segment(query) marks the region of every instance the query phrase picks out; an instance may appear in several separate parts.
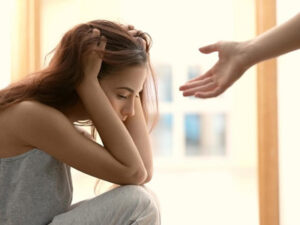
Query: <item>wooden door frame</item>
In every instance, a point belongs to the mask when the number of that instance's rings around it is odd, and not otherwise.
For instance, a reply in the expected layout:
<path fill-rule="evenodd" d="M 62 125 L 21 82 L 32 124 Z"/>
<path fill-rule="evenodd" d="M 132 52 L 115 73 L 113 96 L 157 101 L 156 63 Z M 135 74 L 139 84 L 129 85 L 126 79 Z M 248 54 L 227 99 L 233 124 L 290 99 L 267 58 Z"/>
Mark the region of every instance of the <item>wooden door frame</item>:
<path fill-rule="evenodd" d="M 260 225 L 279 225 L 279 186 L 278 163 L 278 130 L 277 99 L 277 64 L 276 59 L 272 59 L 263 62 L 257 65 L 257 88 L 258 136 L 258 175 L 259 197 L 259 211 Z M 256 0 L 256 19 L 257 35 L 267 30 L 276 25 L 276 0 Z"/>

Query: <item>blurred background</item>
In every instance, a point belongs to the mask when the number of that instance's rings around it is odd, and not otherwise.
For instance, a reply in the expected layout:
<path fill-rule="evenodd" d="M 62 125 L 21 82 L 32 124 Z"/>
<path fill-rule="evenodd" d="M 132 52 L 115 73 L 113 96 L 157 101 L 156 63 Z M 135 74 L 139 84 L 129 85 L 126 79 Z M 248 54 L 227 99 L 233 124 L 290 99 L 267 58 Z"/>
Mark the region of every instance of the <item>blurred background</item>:
<path fill-rule="evenodd" d="M 96 19 L 105 19 L 131 25 L 150 34 L 153 39 L 153 46 L 151 52 L 152 62 L 157 74 L 159 93 L 160 120 L 151 135 L 155 159 L 153 180 L 147 185 L 155 192 L 160 201 L 163 225 L 177 225 L 181 224 L 198 225 L 202 224 L 209 225 L 225 224 L 236 225 L 258 225 L 257 139 L 256 67 L 251 68 L 229 91 L 217 98 L 205 100 L 183 97 L 178 90 L 180 85 L 210 68 L 217 60 L 217 54 L 201 55 L 198 51 L 198 47 L 220 40 L 230 40 L 243 41 L 256 36 L 255 0 L 187 0 L 183 1 L 161 0 L 39 0 L 14 0 L 8 1 L 0 0 L 0 24 L 1 28 L 0 45 L 0 61 L 1 65 L 0 88 L 4 87 L 21 76 L 47 65 L 48 59 L 44 57 L 54 48 L 65 32 L 76 24 Z M 298 103 L 299 90 L 298 85 L 300 69 L 297 65 L 300 58 L 299 51 L 282 57 L 278 61 L 279 158 L 280 172 L 280 204 L 281 224 L 286 225 L 300 224 L 298 209 L 300 183 L 296 173 L 300 170 L 299 157 L 300 146 L 299 142 L 300 108 Z M 94 187 L 96 179 L 78 171 L 72 170 L 74 189 L 73 203 L 95 196 Z M 277 23 L 282 23 L 297 13 L 300 3 L 292 0 L 277 0 Z"/>

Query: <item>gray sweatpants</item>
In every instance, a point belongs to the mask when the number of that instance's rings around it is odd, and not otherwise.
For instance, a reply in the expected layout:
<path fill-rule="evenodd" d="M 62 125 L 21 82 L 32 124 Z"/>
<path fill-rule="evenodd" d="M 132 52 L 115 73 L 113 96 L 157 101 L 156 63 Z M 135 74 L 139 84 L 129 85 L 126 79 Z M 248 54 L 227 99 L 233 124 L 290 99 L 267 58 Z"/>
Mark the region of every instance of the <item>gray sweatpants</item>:
<path fill-rule="evenodd" d="M 159 207 L 156 197 L 147 189 L 143 186 L 131 185 L 126 185 L 114 189 L 98 196 L 92 199 L 81 202 L 78 206 L 65 213 L 55 216 L 53 220 L 49 225 L 160 225 L 161 221 Z"/>

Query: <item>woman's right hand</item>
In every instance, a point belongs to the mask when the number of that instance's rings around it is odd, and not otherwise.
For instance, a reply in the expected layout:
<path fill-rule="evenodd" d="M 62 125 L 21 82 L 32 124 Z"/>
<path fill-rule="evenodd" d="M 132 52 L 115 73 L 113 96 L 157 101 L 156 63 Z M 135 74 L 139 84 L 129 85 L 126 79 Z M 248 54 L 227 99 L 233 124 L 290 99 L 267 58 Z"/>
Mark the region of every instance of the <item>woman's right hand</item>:
<path fill-rule="evenodd" d="M 93 51 L 84 56 L 83 65 L 84 63 L 83 67 L 84 77 L 82 82 L 90 81 L 94 82 L 98 80 L 98 75 L 101 68 L 103 54 L 105 50 L 106 42 L 107 42 L 105 37 L 103 35 L 101 38 L 101 34 L 98 29 L 94 28 L 92 31 L 92 38 L 94 38 L 98 37 L 100 41 L 97 43 L 95 47 L 96 47 L 97 51 Z M 98 55 L 100 54 L 98 52 L 102 53 L 102 55 Z"/>

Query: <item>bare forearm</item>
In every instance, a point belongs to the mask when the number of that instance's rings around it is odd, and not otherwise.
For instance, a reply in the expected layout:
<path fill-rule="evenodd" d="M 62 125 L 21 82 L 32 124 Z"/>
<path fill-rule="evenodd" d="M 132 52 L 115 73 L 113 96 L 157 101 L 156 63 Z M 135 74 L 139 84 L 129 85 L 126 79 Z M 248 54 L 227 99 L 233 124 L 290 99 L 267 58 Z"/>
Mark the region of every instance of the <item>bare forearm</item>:
<path fill-rule="evenodd" d="M 275 57 L 300 48 L 300 13 L 294 17 L 286 22 L 278 26 L 271 29 L 251 40 L 243 43 L 242 44 L 243 51 L 247 54 L 247 62 L 250 66 L 255 64 L 261 61 Z"/>
<path fill-rule="evenodd" d="M 99 85 L 98 81 L 88 81 L 81 84 L 77 90 L 79 96 L 83 102 L 84 106 L 93 122 L 101 137 L 105 148 L 122 164 L 127 167 L 134 168 L 141 170 L 145 170 L 143 162 L 135 145 L 129 133 L 124 125 L 118 117 L 114 111 L 110 103 L 105 94 Z"/>
<path fill-rule="evenodd" d="M 151 180 L 153 169 L 153 156 L 152 151 L 149 134 L 143 111 L 140 100 L 136 98 L 135 107 L 135 115 L 132 117 L 130 117 L 126 120 L 125 125 L 129 132 L 137 148 L 142 159 L 148 175 L 146 181 L 145 179 L 145 183 Z"/>

